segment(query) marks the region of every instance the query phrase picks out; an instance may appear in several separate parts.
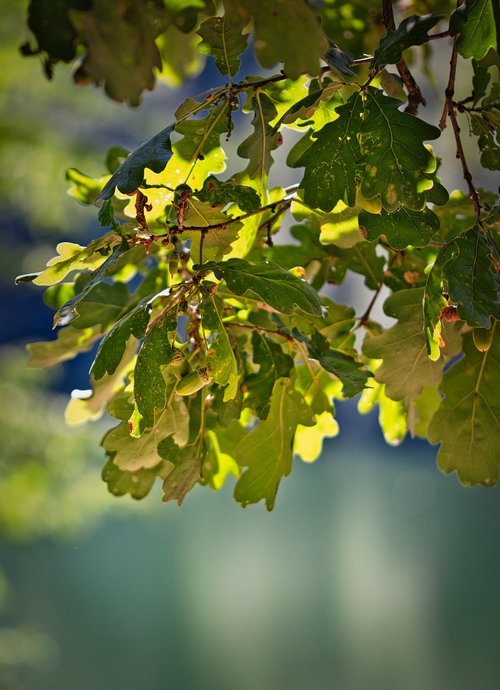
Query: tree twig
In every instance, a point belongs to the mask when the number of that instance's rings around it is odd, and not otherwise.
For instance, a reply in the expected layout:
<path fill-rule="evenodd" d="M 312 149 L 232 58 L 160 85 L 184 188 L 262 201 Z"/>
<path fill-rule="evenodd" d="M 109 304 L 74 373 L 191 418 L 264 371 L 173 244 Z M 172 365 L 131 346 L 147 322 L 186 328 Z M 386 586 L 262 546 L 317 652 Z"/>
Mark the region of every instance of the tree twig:
<path fill-rule="evenodd" d="M 445 102 L 441 118 L 439 122 L 440 129 L 443 130 L 446 126 L 447 116 L 451 120 L 456 146 L 456 157 L 460 160 L 464 178 L 468 187 L 469 195 L 473 203 L 478 220 L 481 214 L 481 205 L 479 195 L 474 185 L 470 171 L 468 167 L 464 152 L 460 135 L 461 130 L 456 115 L 456 104 L 453 99 L 455 86 L 456 73 L 458 56 L 457 43 L 459 36 L 454 37 L 452 53 L 450 60 L 450 69 L 448 83 L 445 92 Z"/>
<path fill-rule="evenodd" d="M 408 92 L 408 104 L 405 111 L 413 115 L 417 114 L 419 104 L 426 105 L 426 101 L 421 92 L 420 88 L 414 78 L 404 58 L 402 58 L 396 65 L 399 74 Z M 388 33 L 395 31 L 395 25 L 393 9 L 391 0 L 383 0 L 382 12 L 384 25 Z"/>

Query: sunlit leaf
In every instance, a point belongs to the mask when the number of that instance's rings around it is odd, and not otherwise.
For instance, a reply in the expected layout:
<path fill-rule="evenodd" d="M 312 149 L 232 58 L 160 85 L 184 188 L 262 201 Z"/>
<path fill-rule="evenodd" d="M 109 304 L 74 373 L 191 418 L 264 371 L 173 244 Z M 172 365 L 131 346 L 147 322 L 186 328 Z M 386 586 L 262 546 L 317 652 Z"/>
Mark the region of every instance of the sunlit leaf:
<path fill-rule="evenodd" d="M 434 361 L 428 358 L 421 308 L 424 292 L 422 288 L 401 290 L 389 297 L 384 304 L 384 311 L 388 316 L 399 319 L 397 323 L 379 335 L 367 337 L 363 344 L 363 353 L 371 359 L 382 359 L 384 363 L 376 370 L 375 377 L 378 382 L 385 384 L 385 393 L 394 400 L 402 400 L 407 397 L 416 398 L 425 386 L 435 386 L 440 382 L 446 362 L 460 352 L 461 339 L 453 328 L 447 329 L 444 338 L 446 346 L 438 360 Z"/>
<path fill-rule="evenodd" d="M 235 487 L 235 499 L 244 506 L 264 500 L 269 511 L 273 509 L 279 484 L 282 478 L 290 474 L 292 465 L 294 435 L 298 424 L 305 426 L 314 424 L 315 419 L 300 393 L 294 390 L 288 379 L 280 378 L 274 385 L 269 413 L 266 420 L 259 422 L 256 427 L 241 440 L 236 447 L 236 458 L 239 464 L 245 468 Z"/>
<path fill-rule="evenodd" d="M 483 353 L 478 351 L 473 342 L 470 333 L 464 340 L 464 357 L 456 363 L 446 372 L 441 388 L 444 398 L 429 425 L 428 436 L 431 443 L 442 442 L 438 454 L 439 467 L 446 473 L 456 471 L 461 482 L 467 485 L 481 484 L 488 486 L 495 484 L 499 475 L 500 437 L 498 431 L 500 424 L 500 397 L 498 393 L 498 374 L 500 363 L 500 339 L 497 332 L 490 349 Z"/>

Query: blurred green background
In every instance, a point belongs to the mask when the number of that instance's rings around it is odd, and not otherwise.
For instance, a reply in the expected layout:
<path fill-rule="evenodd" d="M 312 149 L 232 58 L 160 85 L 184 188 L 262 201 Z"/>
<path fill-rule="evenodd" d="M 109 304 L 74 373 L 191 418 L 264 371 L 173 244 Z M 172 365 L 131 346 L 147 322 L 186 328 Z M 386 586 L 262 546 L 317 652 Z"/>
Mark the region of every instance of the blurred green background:
<path fill-rule="evenodd" d="M 55 83 L 44 81 L 38 61 L 20 58 L 16 47 L 27 38 L 24 22 L 25 2 L 0 0 L 0 87 L 3 108 L 0 126 L 0 317 L 2 325 L 0 359 L 0 690 L 136 690 L 194 690 L 368 690 L 496 690 L 500 685 L 499 503 L 497 490 L 467 490 L 435 469 L 435 450 L 412 440 L 395 449 L 384 444 L 374 415 L 360 418 L 351 402 L 337 405 L 342 435 L 326 443 L 322 457 L 312 467 L 296 461 L 292 475 L 281 485 L 276 510 L 269 515 L 261 506 L 242 510 L 231 498 L 231 486 L 216 494 L 207 488 L 195 490 L 181 509 L 161 504 L 159 492 L 142 502 L 110 497 L 101 481 L 100 424 L 68 430 L 62 414 L 70 389 L 87 387 L 88 358 L 83 357 L 52 372 L 25 369 L 25 341 L 51 338 L 51 318 L 38 288 L 12 286 L 15 274 L 41 269 L 59 240 L 86 241 L 96 232 L 95 210 L 80 207 L 66 195 L 65 169 L 71 165 L 98 176 L 106 147 L 115 143 L 132 148 L 166 125 L 183 96 L 200 92 L 217 77 L 211 64 L 181 92 L 163 86 L 145 97 L 143 106 L 135 111 L 108 101 L 94 89 L 72 87 L 69 68 L 57 68 Z M 337 298 L 364 304 L 355 282 Z M 458 169 L 446 169 L 442 175 L 449 188 L 461 185 Z M 430 118 L 442 107 L 429 84 Z M 435 69 L 446 69 L 445 57 L 434 62 Z M 449 145 L 448 132 L 439 146 Z"/>

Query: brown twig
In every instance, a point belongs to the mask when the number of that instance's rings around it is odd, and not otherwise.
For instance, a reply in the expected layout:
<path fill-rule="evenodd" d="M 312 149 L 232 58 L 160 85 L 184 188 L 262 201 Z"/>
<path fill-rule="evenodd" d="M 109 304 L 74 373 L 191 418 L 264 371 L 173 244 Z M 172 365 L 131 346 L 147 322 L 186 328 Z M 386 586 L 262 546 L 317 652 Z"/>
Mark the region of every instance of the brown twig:
<path fill-rule="evenodd" d="M 479 195 L 474 185 L 470 171 L 468 167 L 464 152 L 460 135 L 461 130 L 456 115 L 456 109 L 457 105 L 453 99 L 455 86 L 456 73 L 458 56 L 457 43 L 459 36 L 454 37 L 452 53 L 450 60 L 450 69 L 448 83 L 445 92 L 445 102 L 441 118 L 439 122 L 440 129 L 443 130 L 446 126 L 446 121 L 449 116 L 451 122 L 456 145 L 456 157 L 460 160 L 464 178 L 468 187 L 469 195 L 473 203 L 476 214 L 479 220 L 481 213 L 481 205 Z"/>
<path fill-rule="evenodd" d="M 363 326 L 367 324 L 369 320 L 371 312 L 385 284 L 384 280 L 382 279 L 379 284 L 367 307 L 361 317 L 359 317 L 358 323 L 353 330 L 356 330 Z M 401 252 L 396 251 L 391 258 L 388 264 L 387 268 L 384 272 L 384 278 L 392 267 L 399 256 L 401 256 Z"/>
<path fill-rule="evenodd" d="M 408 104 L 405 111 L 413 115 L 417 114 L 419 104 L 426 105 L 426 101 L 421 92 L 420 88 L 414 78 L 404 58 L 402 58 L 396 65 L 397 70 L 408 92 Z M 395 31 L 395 25 L 393 9 L 391 0 L 383 0 L 382 15 L 383 22 L 388 33 Z"/>
<path fill-rule="evenodd" d="M 236 222 L 242 221 L 248 218 L 268 210 L 272 210 L 283 205 L 289 206 L 292 200 L 289 196 L 273 202 L 253 211 L 233 217 L 228 217 L 227 221 L 216 223 L 211 225 L 201 226 L 184 226 L 183 230 L 186 232 L 191 231 L 198 231 L 206 233 L 211 230 L 223 229 Z M 151 234 L 149 238 L 152 241 L 165 239 L 165 235 L 157 235 Z"/>

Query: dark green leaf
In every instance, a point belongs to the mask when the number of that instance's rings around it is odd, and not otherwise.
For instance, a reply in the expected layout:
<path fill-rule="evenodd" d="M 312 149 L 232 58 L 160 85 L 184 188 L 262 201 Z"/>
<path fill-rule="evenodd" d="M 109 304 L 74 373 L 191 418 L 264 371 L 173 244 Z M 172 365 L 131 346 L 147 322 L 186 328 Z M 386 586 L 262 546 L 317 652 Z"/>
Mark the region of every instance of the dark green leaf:
<path fill-rule="evenodd" d="M 327 371 L 333 374 L 342 382 L 343 386 L 342 392 L 345 397 L 351 397 L 362 391 L 371 375 L 371 373 L 363 369 L 363 365 L 358 362 L 351 356 L 330 347 L 327 338 L 318 331 L 314 331 L 310 339 L 294 330 L 293 334 L 299 341 L 304 342 L 307 348 L 310 358 L 316 360 Z"/>
<path fill-rule="evenodd" d="M 131 336 L 140 339 L 144 336 L 149 320 L 151 309 L 150 304 L 152 300 L 150 296 L 142 299 L 124 316 L 118 320 L 110 331 L 101 342 L 94 362 L 91 369 L 92 376 L 97 380 L 106 374 L 113 374 L 122 359 L 128 341 Z"/>
<path fill-rule="evenodd" d="M 208 203 L 212 206 L 219 206 L 223 207 L 231 203 L 236 203 L 242 212 L 246 213 L 254 211 L 260 208 L 261 204 L 259 196 L 254 189 L 248 186 L 236 184 L 233 180 L 221 181 L 214 176 L 210 176 L 204 181 L 203 188 L 195 194 L 200 200 Z"/>
<path fill-rule="evenodd" d="M 96 200 L 106 200 L 111 198 L 115 192 L 115 188 L 125 194 L 131 194 L 137 190 L 143 181 L 146 167 L 156 173 L 162 172 L 172 155 L 170 136 L 174 129 L 174 125 L 170 125 L 141 145 L 122 163 L 106 184 Z"/>
<path fill-rule="evenodd" d="M 144 419 L 146 426 L 150 427 L 154 424 L 155 412 L 164 409 L 166 401 L 166 384 L 163 374 L 163 368 L 172 361 L 173 352 L 169 339 L 169 331 L 172 327 L 167 319 L 162 319 L 154 324 L 141 347 L 137 360 L 134 377 L 134 394 L 137 407 Z"/>
<path fill-rule="evenodd" d="M 452 36 L 459 34 L 457 45 L 460 54 L 466 58 L 482 59 L 491 47 L 499 53 L 500 27 L 500 14 L 498 10 L 498 0 L 466 0 L 452 15 L 450 21 L 450 32 Z"/>
<path fill-rule="evenodd" d="M 371 88 L 368 92 L 367 115 L 363 124 L 362 147 L 364 169 L 361 191 L 366 199 L 379 198 L 385 210 L 392 213 L 402 206 L 417 210 L 422 209 L 425 203 L 424 191 L 432 186 L 432 182 L 427 179 L 426 174 L 433 171 L 436 166 L 435 158 L 424 145 L 424 140 L 435 139 L 440 136 L 440 130 L 414 116 L 399 111 L 400 101 L 385 96 Z"/>
<path fill-rule="evenodd" d="M 471 326 L 490 328 L 490 317 L 500 319 L 500 303 L 498 297 L 500 286 L 500 256 L 495 246 L 483 230 L 478 226 L 474 226 L 466 232 L 447 243 L 439 252 L 428 279 L 429 286 L 433 281 L 445 280 L 451 302 L 457 305 L 459 316 Z M 431 295 L 431 289 L 426 290 Z M 429 321 L 427 326 L 432 327 Z"/>
<path fill-rule="evenodd" d="M 304 202 L 312 208 L 319 208 L 325 211 L 331 211 L 340 200 L 349 206 L 354 206 L 356 194 L 356 177 L 359 155 L 358 135 L 362 125 L 362 100 L 359 93 L 354 93 L 344 106 L 337 107 L 338 118 L 325 126 L 317 133 L 315 141 L 293 165 L 293 167 L 306 167 L 301 185 L 304 191 Z"/>
<path fill-rule="evenodd" d="M 258 372 L 246 377 L 244 384 L 248 392 L 244 405 L 254 410 L 261 419 L 265 419 L 269 413 L 272 392 L 274 385 L 279 378 L 288 377 L 294 365 L 293 358 L 283 352 L 282 348 L 270 338 L 264 334 L 254 330 L 252 334 L 253 362 L 260 367 Z"/>
<path fill-rule="evenodd" d="M 140 0 L 128 0 L 125 8 L 118 2 L 93 2 L 90 11 L 73 14 L 73 18 L 78 27 L 79 33 L 86 52 L 74 74 L 75 83 L 87 83 L 91 81 L 98 85 L 103 84 L 107 95 L 118 101 L 128 102 L 132 105 L 139 105 L 142 92 L 146 89 L 152 90 L 155 82 L 155 70 L 161 69 L 161 58 L 155 42 L 161 18 L 161 10 L 157 3 L 144 3 Z"/>
<path fill-rule="evenodd" d="M 266 261 L 253 264 L 240 259 L 230 259 L 224 262 L 208 262 L 201 267 L 203 271 L 213 271 L 218 279 L 224 279 L 230 291 L 237 295 L 251 295 L 283 313 L 291 314 L 295 306 L 308 313 L 322 315 L 321 303 L 315 290 L 306 282 L 278 266 Z"/>
<path fill-rule="evenodd" d="M 100 283 L 87 293 L 85 297 L 79 302 L 78 309 L 79 316 L 74 323 L 75 328 L 85 328 L 99 324 L 103 328 L 105 328 L 119 317 L 123 312 L 129 301 L 130 297 L 129 291 L 127 285 L 123 283 Z M 61 286 L 53 286 L 58 288 Z"/>
<path fill-rule="evenodd" d="M 411 46 L 423 44 L 429 40 L 428 31 L 437 24 L 445 15 L 429 14 L 421 17 L 413 15 L 404 19 L 396 30 L 388 33 L 381 39 L 380 44 L 374 54 L 372 65 L 375 70 L 386 64 L 395 64 L 399 62 L 402 56 L 402 52 Z"/>
<path fill-rule="evenodd" d="M 203 436 L 200 436 L 194 444 L 177 449 L 170 437 L 163 442 L 161 455 L 169 459 L 174 465 L 173 469 L 168 474 L 163 483 L 163 487 L 164 495 L 162 500 L 166 502 L 170 500 L 175 500 L 180 506 L 187 494 L 201 478 L 202 474 L 202 468 L 206 452 L 206 445 Z M 169 453 L 169 448 L 173 451 Z"/>
<path fill-rule="evenodd" d="M 373 214 L 363 210 L 359 213 L 359 224 L 364 230 L 369 241 L 375 240 L 384 235 L 390 246 L 396 249 L 403 249 L 411 245 L 415 247 L 425 247 L 431 238 L 439 229 L 439 217 L 427 207 L 420 211 L 409 209 L 403 206 L 392 214 L 382 210 L 380 214 Z"/>

